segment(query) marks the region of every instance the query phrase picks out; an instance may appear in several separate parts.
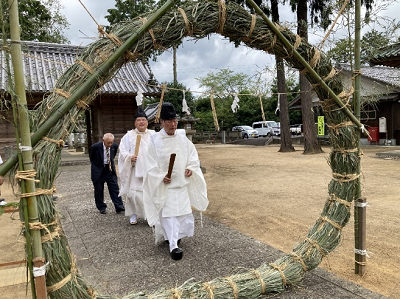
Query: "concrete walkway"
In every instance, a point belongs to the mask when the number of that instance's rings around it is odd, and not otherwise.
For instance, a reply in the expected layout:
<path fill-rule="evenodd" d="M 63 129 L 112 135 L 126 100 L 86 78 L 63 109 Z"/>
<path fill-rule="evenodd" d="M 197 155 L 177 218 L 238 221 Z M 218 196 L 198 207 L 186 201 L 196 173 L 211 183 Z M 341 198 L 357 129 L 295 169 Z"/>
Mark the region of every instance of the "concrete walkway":
<path fill-rule="evenodd" d="M 261 264 L 273 262 L 284 253 L 271 247 L 211 219 L 203 216 L 202 227 L 199 214 L 195 212 L 196 226 L 194 238 L 182 239 L 181 246 L 185 255 L 181 261 L 173 261 L 169 255 L 168 248 L 165 244 L 155 245 L 151 228 L 142 220 L 136 225 L 130 225 L 127 217 L 116 213 L 107 193 L 106 200 L 108 207 L 106 215 L 101 215 L 95 208 L 92 184 L 90 178 L 90 168 L 87 155 L 63 151 L 61 173 L 57 180 L 57 196 L 56 205 L 62 216 L 61 222 L 71 248 L 77 259 L 77 264 L 85 279 L 101 294 L 123 296 L 131 292 L 145 291 L 148 295 L 160 288 L 173 288 L 192 278 L 201 282 L 209 281 L 218 277 L 226 277 L 245 269 L 258 268 Z M 263 298 L 360 298 L 387 298 L 355 284 L 337 277 L 322 269 L 318 268 L 307 273 L 301 286 L 290 288 L 280 294 L 270 294 Z"/>

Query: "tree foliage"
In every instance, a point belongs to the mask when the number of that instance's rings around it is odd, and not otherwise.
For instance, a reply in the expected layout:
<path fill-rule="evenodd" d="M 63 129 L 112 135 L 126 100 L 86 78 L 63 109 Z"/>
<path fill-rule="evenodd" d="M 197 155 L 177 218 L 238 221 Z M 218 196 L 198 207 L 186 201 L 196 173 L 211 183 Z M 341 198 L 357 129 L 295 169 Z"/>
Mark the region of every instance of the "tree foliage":
<path fill-rule="evenodd" d="M 216 73 L 210 72 L 204 77 L 200 77 L 194 78 L 200 83 L 199 86 L 204 87 L 207 92 L 214 92 L 219 98 L 221 94 L 238 94 L 242 90 L 244 90 L 249 83 L 249 76 L 245 74 L 241 73 L 236 73 L 229 69 L 221 69 Z"/>
<path fill-rule="evenodd" d="M 215 73 L 211 72 L 205 77 L 197 78 L 200 82 L 200 85 L 206 89 L 208 93 L 213 92 L 214 102 L 218 120 L 221 129 L 228 130 L 237 125 L 250 125 L 254 122 L 262 120 L 262 113 L 256 84 L 250 80 L 246 74 L 240 73 L 235 73 L 228 69 L 222 69 Z M 212 131 L 215 130 L 209 94 L 205 96 L 201 97 L 195 101 L 195 107 L 194 116 L 201 119 L 196 124 L 196 130 Z M 266 120 L 272 120 L 279 121 L 279 119 L 275 114 L 278 99 L 277 92 L 277 83 L 275 79 L 270 88 L 273 95 L 269 97 L 263 96 L 261 98 L 263 104 L 263 108 Z M 301 115 L 299 111 L 290 112 L 290 123 L 300 123 L 301 119 Z M 290 78 L 288 88 L 288 92 L 297 92 L 299 87 L 294 78 Z M 234 99 L 234 94 L 239 94 L 239 107 L 236 113 L 233 113 L 231 106 Z M 298 93 L 294 93 L 288 96 L 288 101 L 292 100 Z"/>
<path fill-rule="evenodd" d="M 118 23 L 129 20 L 142 15 L 150 12 L 155 9 L 156 5 L 156 0 L 115 0 L 115 8 L 111 8 L 106 11 L 110 14 L 105 16 L 111 26 Z M 109 26 L 105 28 L 109 31 Z"/>
<path fill-rule="evenodd" d="M 18 2 L 20 29 L 20 34 L 21 40 L 30 41 L 50 42 L 55 43 L 69 43 L 68 39 L 63 35 L 63 31 L 69 27 L 69 24 L 66 19 L 61 13 L 62 6 L 60 5 L 59 0 L 47 0 L 43 1 L 33 0 L 19 0 Z M 9 7 L 8 0 L 0 0 L 2 6 L 4 22 L 3 24 L 6 37 L 0 31 L 1 38 L 10 38 Z"/>
<path fill-rule="evenodd" d="M 104 17 L 110 22 L 110 26 L 105 26 L 108 31 L 112 25 L 132 19 L 149 13 L 156 9 L 160 8 L 167 0 L 115 0 L 115 8 L 106 9 L 109 14 Z M 174 1 L 174 6 L 177 7 L 182 4 L 183 1 Z"/>
<path fill-rule="evenodd" d="M 183 116 L 186 114 L 182 112 L 182 106 L 183 96 L 185 96 L 185 99 L 188 106 L 192 114 L 195 105 L 194 102 L 194 97 L 192 93 L 193 92 L 188 91 L 186 87 L 182 83 L 178 83 L 170 82 L 172 83 L 167 83 L 166 85 L 168 92 L 165 93 L 163 101 L 172 103 L 174 106 L 177 114 L 181 116 Z"/>
<path fill-rule="evenodd" d="M 302 0 L 288 0 L 289 3 L 293 12 L 295 12 L 300 8 L 298 7 L 303 7 L 303 2 L 308 3 L 308 8 L 310 15 L 311 22 L 311 26 L 318 24 L 322 29 L 326 30 L 331 23 L 330 16 L 332 13 L 332 5 L 331 7 L 332 2 L 329 0 L 308 0 L 310 1 Z M 298 22 L 302 22 L 304 20 L 298 20 Z M 307 5 L 304 6 L 307 7 Z M 305 13 L 307 12 L 302 12 Z"/>
<path fill-rule="evenodd" d="M 379 32 L 374 29 L 370 30 L 372 31 L 365 33 L 361 40 L 361 54 L 360 58 L 362 64 L 368 64 L 369 60 L 375 56 L 379 48 L 386 46 L 390 44 L 391 40 L 386 34 L 385 32 Z M 348 39 L 344 38 L 337 41 L 334 47 L 327 52 L 328 56 L 329 56 L 337 63 L 344 63 L 353 64 L 354 39 Z"/>

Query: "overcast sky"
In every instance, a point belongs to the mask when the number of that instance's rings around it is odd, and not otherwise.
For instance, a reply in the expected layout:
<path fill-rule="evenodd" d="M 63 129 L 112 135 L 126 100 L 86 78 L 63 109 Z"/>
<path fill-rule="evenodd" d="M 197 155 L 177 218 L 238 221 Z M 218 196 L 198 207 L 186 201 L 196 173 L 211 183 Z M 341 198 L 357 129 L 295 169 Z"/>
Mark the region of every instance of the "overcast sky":
<path fill-rule="evenodd" d="M 251 76 L 258 72 L 261 72 L 266 66 L 270 68 L 274 66 L 274 57 L 261 51 L 258 51 L 242 46 L 235 48 L 233 44 L 218 35 L 214 34 L 209 38 L 204 38 L 198 41 L 185 40 L 182 45 L 178 48 L 177 55 L 177 65 L 178 81 L 183 84 L 189 89 L 193 91 L 200 91 L 196 77 L 204 77 L 210 72 L 216 72 L 221 69 L 228 68 L 236 72 L 241 72 Z M 63 7 L 62 12 L 70 24 L 69 30 L 65 31 L 65 36 L 70 40 L 72 45 L 87 45 L 98 37 L 97 26 L 78 0 L 59 0 Z M 167 51 L 157 58 L 157 62 L 150 61 L 151 68 L 158 82 L 173 82 L 172 63 L 172 55 L 171 51 Z M 99 24 L 107 25 L 108 23 L 104 16 L 108 15 L 107 9 L 115 7 L 115 0 L 81 0 L 91 14 Z M 284 19 L 289 22 L 294 22 L 295 15 L 289 11 L 281 10 L 280 15 L 281 23 Z M 381 13 L 393 17 L 398 17 L 399 9 L 394 9 L 391 5 L 391 9 Z M 310 34 L 310 43 L 315 44 L 322 40 L 323 34 L 315 35 Z M 399 1 L 389 1 L 394 3 Z"/>
<path fill-rule="evenodd" d="M 228 68 L 236 72 L 240 72 L 245 73 L 251 76 L 257 72 L 261 72 L 266 66 L 273 67 L 274 63 L 274 57 L 261 51 L 256 51 L 244 46 L 237 48 L 231 43 L 218 35 L 214 34 L 210 39 L 206 38 L 196 41 L 185 40 L 182 45 L 178 48 L 177 55 L 177 65 L 178 81 L 183 84 L 189 89 L 193 91 L 200 91 L 196 77 L 202 77 L 206 76 L 208 72 L 216 72 L 221 69 Z M 86 45 L 90 43 L 98 36 L 97 27 L 95 23 L 85 10 L 78 0 L 59 0 L 64 7 L 62 11 L 70 24 L 70 28 L 65 32 L 65 36 L 70 40 L 72 45 Z M 158 82 L 173 82 L 172 57 L 172 51 L 167 51 L 158 57 L 156 62 L 150 61 L 151 68 Z M 108 15 L 107 9 L 113 8 L 115 4 L 115 0 L 81 0 L 85 6 L 98 23 L 104 25 L 109 24 L 104 16 Z"/>

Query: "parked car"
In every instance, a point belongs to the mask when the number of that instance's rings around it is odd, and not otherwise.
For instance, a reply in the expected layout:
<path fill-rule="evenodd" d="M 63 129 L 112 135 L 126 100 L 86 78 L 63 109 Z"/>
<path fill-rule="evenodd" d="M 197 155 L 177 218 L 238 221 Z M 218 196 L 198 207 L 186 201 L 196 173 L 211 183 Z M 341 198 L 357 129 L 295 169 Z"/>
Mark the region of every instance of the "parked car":
<path fill-rule="evenodd" d="M 264 137 L 269 136 L 267 137 L 274 136 L 279 136 L 280 134 L 280 128 L 277 122 L 273 121 L 260 121 L 258 122 L 254 122 L 252 125 L 252 127 L 258 131 L 258 135 Z"/>
<path fill-rule="evenodd" d="M 290 126 L 290 131 L 292 135 L 301 135 L 302 133 L 302 125 L 297 124 L 295 125 Z"/>
<path fill-rule="evenodd" d="M 241 132 L 241 136 L 243 139 L 252 138 L 258 138 L 259 136 L 258 131 L 249 126 L 245 125 L 240 125 L 242 126 L 236 126 L 232 128 L 232 131 L 237 131 Z"/>

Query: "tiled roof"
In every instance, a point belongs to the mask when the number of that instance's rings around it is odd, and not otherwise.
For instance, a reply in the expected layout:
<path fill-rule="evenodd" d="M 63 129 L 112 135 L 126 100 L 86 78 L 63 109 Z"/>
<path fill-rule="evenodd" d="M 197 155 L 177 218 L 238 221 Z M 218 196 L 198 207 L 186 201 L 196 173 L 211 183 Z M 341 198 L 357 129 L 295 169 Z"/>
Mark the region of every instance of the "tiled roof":
<path fill-rule="evenodd" d="M 79 53 L 84 47 L 61 44 L 34 42 L 22 42 L 21 48 L 23 53 L 23 60 L 25 75 L 26 88 L 31 92 L 35 92 L 44 93 L 50 91 L 54 88 L 57 79 L 73 64 Z M 121 67 L 114 77 L 101 88 L 101 92 L 107 94 L 136 94 L 139 88 L 142 90 L 144 95 L 156 95 L 161 93 L 159 89 L 155 87 L 146 85 L 149 80 L 154 79 L 149 65 L 140 61 L 136 62 L 130 62 Z M 0 91 L 4 91 L 7 85 L 6 58 L 4 51 L 0 51 Z"/>
<path fill-rule="evenodd" d="M 386 85 L 390 85 L 394 87 L 394 90 L 400 89 L 400 69 L 396 68 L 381 66 L 361 66 L 361 70 L 362 78 L 369 78 L 375 81 L 378 81 Z M 289 102 L 289 109 L 301 109 L 301 97 L 300 95 Z M 338 71 L 343 71 L 350 74 L 349 76 L 352 76 L 350 65 L 346 64 L 340 64 L 335 67 Z M 319 106 L 320 104 L 318 97 L 312 97 L 312 102 L 313 106 Z M 393 97 L 397 97 L 397 93 L 395 96 L 389 95 L 381 95 L 379 99 L 389 99 Z M 315 91 L 312 92 L 315 94 Z"/>
<path fill-rule="evenodd" d="M 396 43 L 379 49 L 376 51 L 378 52 L 370 61 L 371 65 L 382 65 L 399 68 L 400 66 L 400 43 Z"/>
<path fill-rule="evenodd" d="M 145 108 L 144 110 L 148 118 L 149 123 L 155 119 L 159 104 L 159 102 L 156 103 L 148 104 Z"/>
<path fill-rule="evenodd" d="M 361 66 L 361 72 L 362 76 L 376 80 L 377 80 L 383 83 L 391 85 L 396 87 L 400 87 L 400 69 L 391 67 L 379 66 Z M 351 72 L 350 65 L 345 64 L 341 64 L 337 67 L 339 70 L 343 70 L 347 72 Z"/>

